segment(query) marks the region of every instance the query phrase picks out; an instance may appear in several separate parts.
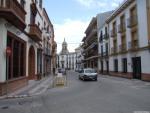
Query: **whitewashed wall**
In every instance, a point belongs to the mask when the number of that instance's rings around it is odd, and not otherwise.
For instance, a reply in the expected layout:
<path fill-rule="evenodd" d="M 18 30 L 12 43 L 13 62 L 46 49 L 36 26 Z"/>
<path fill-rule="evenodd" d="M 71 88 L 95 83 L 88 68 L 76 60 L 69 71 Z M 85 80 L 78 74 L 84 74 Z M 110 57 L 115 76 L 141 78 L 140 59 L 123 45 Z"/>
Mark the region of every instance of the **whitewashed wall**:
<path fill-rule="evenodd" d="M 137 8 L 138 22 L 138 33 L 139 45 L 140 47 L 144 47 L 147 46 L 148 42 L 148 34 L 147 25 L 146 4 L 146 0 L 135 0 L 137 1 L 133 3 L 127 8 L 122 12 L 113 20 L 109 23 L 109 35 L 112 28 L 112 24 L 115 20 L 117 22 L 117 26 L 119 25 L 120 21 L 120 16 L 123 14 L 125 14 L 126 21 L 130 16 L 130 10 L 133 6 L 137 4 Z M 127 58 L 128 66 L 128 72 L 132 72 L 132 57 L 141 57 L 142 73 L 150 73 L 150 68 L 149 70 L 150 64 L 150 51 L 148 50 L 144 50 L 136 53 L 131 53 L 131 52 L 127 54 L 123 55 L 113 56 L 111 56 L 109 60 L 110 64 L 110 71 L 114 71 L 114 59 L 118 59 L 118 71 L 122 71 L 122 58 Z M 126 31 L 127 47 L 128 50 L 128 42 L 131 41 L 131 29 L 127 28 L 127 25 L 126 27 Z M 119 33 L 117 33 L 117 39 L 118 47 L 121 43 L 121 38 Z M 113 46 L 112 38 L 110 38 L 110 48 L 114 47 Z M 126 22 L 127 24 L 127 21 Z"/>

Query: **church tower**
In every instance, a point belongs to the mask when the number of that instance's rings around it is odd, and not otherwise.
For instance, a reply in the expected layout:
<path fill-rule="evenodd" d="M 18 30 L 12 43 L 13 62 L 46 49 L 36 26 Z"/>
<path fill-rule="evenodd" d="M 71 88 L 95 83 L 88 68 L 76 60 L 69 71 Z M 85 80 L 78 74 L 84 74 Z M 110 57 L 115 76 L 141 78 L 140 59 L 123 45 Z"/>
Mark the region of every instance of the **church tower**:
<path fill-rule="evenodd" d="M 64 42 L 62 44 L 62 50 L 60 54 L 68 54 L 69 52 L 67 48 L 67 41 L 66 43 L 65 39 L 64 37 Z"/>

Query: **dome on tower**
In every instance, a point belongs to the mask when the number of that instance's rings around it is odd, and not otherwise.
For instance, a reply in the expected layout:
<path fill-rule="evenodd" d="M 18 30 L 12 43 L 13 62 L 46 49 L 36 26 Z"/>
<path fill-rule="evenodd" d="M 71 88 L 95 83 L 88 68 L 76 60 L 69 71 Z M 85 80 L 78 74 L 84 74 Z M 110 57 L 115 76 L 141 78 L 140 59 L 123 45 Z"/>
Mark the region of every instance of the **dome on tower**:
<path fill-rule="evenodd" d="M 63 41 L 62 45 L 67 45 L 67 42 L 66 42 L 64 37 L 64 43 Z"/>
<path fill-rule="evenodd" d="M 62 49 L 60 53 L 61 54 L 68 54 L 69 52 L 67 48 L 67 42 L 66 42 L 64 37 L 64 42 L 62 44 Z"/>

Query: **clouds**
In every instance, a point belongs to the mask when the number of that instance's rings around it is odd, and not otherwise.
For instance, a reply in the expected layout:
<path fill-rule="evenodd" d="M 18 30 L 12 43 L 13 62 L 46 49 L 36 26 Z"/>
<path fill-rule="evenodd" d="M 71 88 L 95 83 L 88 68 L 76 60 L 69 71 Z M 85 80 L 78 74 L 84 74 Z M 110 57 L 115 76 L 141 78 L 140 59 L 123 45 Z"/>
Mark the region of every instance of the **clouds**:
<path fill-rule="evenodd" d="M 103 11 L 113 9 L 117 7 L 118 7 L 118 5 L 124 0 L 74 0 L 77 2 L 81 5 L 87 8 L 104 8 L 102 9 Z"/>
<path fill-rule="evenodd" d="M 58 44 L 58 54 L 60 51 L 62 46 L 61 43 L 63 42 L 64 38 L 65 38 L 68 44 L 68 47 L 69 51 L 72 51 L 70 52 L 74 51 L 75 48 L 78 47 L 81 41 L 84 36 L 84 32 L 87 27 L 89 22 L 85 21 L 77 20 L 66 19 L 65 18 L 64 23 L 60 24 L 54 24 L 55 35 L 55 39 Z"/>
<path fill-rule="evenodd" d="M 95 4 L 94 0 L 75 0 L 78 2 L 82 5 L 87 6 L 85 7 L 90 7 L 90 6 Z"/>
<path fill-rule="evenodd" d="M 64 7 L 60 13 L 60 10 L 56 10 L 59 8 L 54 7 L 52 7 L 57 9 L 49 10 L 48 14 L 54 14 L 54 16 L 51 16 L 55 18 L 54 25 L 55 35 L 55 39 L 57 43 L 58 47 L 57 51 L 58 53 L 61 51 L 62 45 L 61 45 L 64 39 L 65 38 L 68 44 L 68 48 L 70 52 L 74 51 L 75 48 L 78 47 L 81 42 L 81 41 L 85 34 L 84 33 L 91 19 L 99 13 L 108 11 L 115 10 L 115 8 L 124 0 L 67 0 L 70 2 L 66 2 L 66 0 L 62 1 L 63 3 L 68 5 L 65 6 L 72 6 L 70 7 Z M 49 8 L 53 8 L 51 7 L 47 6 Z M 55 2 L 57 1 L 52 1 Z M 60 4 L 62 4 L 61 2 Z M 63 10 L 64 9 L 66 10 Z"/>

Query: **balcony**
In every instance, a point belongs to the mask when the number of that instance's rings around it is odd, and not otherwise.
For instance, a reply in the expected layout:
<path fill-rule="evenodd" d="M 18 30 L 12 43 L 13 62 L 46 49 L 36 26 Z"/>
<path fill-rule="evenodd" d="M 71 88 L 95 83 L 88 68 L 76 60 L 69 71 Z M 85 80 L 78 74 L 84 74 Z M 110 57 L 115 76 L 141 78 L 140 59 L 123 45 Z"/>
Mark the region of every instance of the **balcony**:
<path fill-rule="evenodd" d="M 30 23 L 29 28 L 30 26 L 29 35 L 31 38 L 32 39 L 34 39 L 32 40 L 39 42 L 37 41 L 42 41 L 42 33 L 39 27 L 35 24 L 31 25 Z"/>
<path fill-rule="evenodd" d="M 22 31 L 24 30 L 26 26 L 25 21 L 25 17 L 26 13 L 22 6 L 19 4 L 17 0 L 0 0 L 0 17 L 3 18 L 4 18 L 9 22 L 15 26 Z"/>
<path fill-rule="evenodd" d="M 91 31 L 87 36 L 86 40 L 88 40 L 92 37 L 95 36 L 93 37 L 97 36 L 97 29 L 95 28 L 91 30 Z"/>
<path fill-rule="evenodd" d="M 104 52 L 103 53 L 103 57 L 108 57 L 108 51 Z"/>
<path fill-rule="evenodd" d="M 122 33 L 126 31 L 126 27 L 125 23 L 121 23 L 123 24 L 119 24 L 118 27 L 118 33 Z"/>
<path fill-rule="evenodd" d="M 109 34 L 104 34 L 103 38 L 106 40 L 110 39 L 109 38 Z"/>
<path fill-rule="evenodd" d="M 57 47 L 57 45 L 55 41 L 52 45 L 52 54 L 55 54 Z"/>
<path fill-rule="evenodd" d="M 115 28 L 111 30 L 111 37 L 115 37 L 117 34 L 117 29 Z"/>
<path fill-rule="evenodd" d="M 119 45 L 119 52 L 122 53 L 126 52 L 126 44 L 123 44 Z"/>
<path fill-rule="evenodd" d="M 112 47 L 111 50 L 111 54 L 113 55 L 117 54 L 117 47 Z"/>
<path fill-rule="evenodd" d="M 114 47 L 112 47 L 111 50 L 111 54 L 114 54 Z"/>
<path fill-rule="evenodd" d="M 129 42 L 128 43 L 128 48 L 130 51 L 134 51 L 138 50 L 139 47 L 138 40 L 133 40 Z"/>
<path fill-rule="evenodd" d="M 51 54 L 51 52 L 49 48 L 45 48 L 44 50 L 44 54 L 48 56 L 52 55 Z"/>
<path fill-rule="evenodd" d="M 85 50 L 86 51 L 90 51 L 88 50 L 93 49 L 97 48 L 98 45 L 97 42 L 94 42 L 90 44 Z"/>
<path fill-rule="evenodd" d="M 135 16 L 131 16 L 131 17 L 127 19 L 127 27 L 130 28 L 131 28 L 137 25 L 138 24 L 137 15 L 133 15 Z"/>

